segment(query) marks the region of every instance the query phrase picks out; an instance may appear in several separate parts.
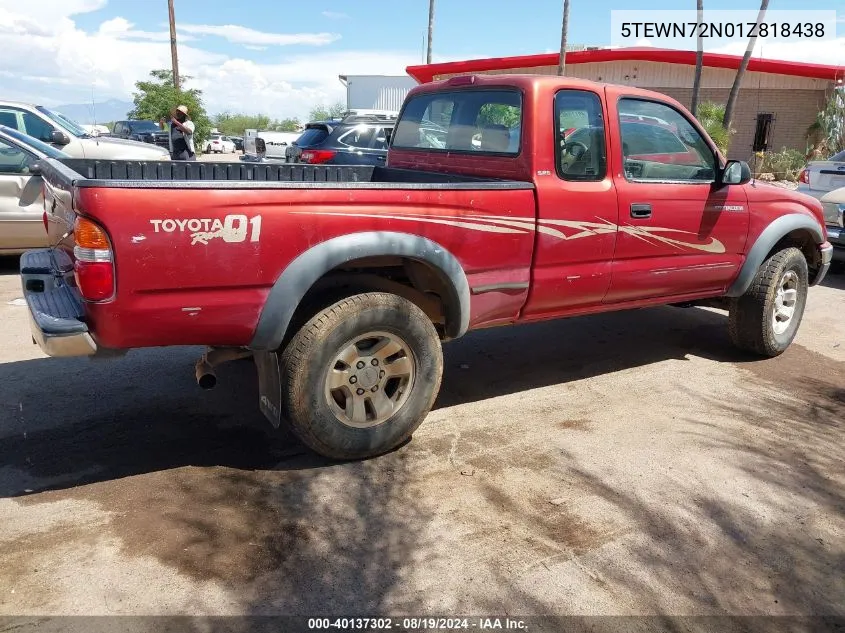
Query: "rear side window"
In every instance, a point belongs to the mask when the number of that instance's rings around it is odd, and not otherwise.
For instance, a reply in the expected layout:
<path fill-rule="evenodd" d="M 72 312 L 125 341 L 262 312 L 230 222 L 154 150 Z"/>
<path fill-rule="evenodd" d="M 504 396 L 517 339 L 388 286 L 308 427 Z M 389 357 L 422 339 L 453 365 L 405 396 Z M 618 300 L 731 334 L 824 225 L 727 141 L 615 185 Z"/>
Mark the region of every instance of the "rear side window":
<path fill-rule="evenodd" d="M 338 137 L 338 142 L 349 147 L 364 148 L 369 148 L 371 142 L 374 134 L 374 128 L 363 125 L 359 125 Z"/>
<path fill-rule="evenodd" d="M 562 90 L 555 95 L 555 115 L 557 146 L 556 151 L 556 161 L 557 173 L 562 179 L 572 181 L 602 181 L 606 174 L 605 129 L 601 103 L 597 94 L 588 91 L 574 90 Z"/>
<path fill-rule="evenodd" d="M 395 131 L 393 146 L 399 148 L 452 151 L 487 154 L 502 154 L 517 155 L 520 150 L 522 119 L 522 95 L 516 90 L 492 90 L 469 89 L 453 92 L 440 92 L 413 97 L 406 104 Z"/>
<path fill-rule="evenodd" d="M 305 130 L 296 141 L 296 145 L 300 147 L 310 147 L 322 143 L 329 135 L 328 130 L 324 127 L 310 127 Z"/>

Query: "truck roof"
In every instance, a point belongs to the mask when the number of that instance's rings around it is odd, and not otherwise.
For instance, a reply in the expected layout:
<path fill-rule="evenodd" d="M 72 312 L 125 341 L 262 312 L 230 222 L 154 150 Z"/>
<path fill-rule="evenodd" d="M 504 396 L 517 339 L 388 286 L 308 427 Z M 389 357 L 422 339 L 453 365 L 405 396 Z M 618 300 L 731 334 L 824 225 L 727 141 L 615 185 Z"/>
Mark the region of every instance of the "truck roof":
<path fill-rule="evenodd" d="M 625 95 L 653 99 L 657 98 L 685 110 L 685 106 L 667 95 L 653 91 L 626 85 L 598 82 L 570 77 L 550 75 L 516 74 L 497 74 L 493 75 L 467 74 L 418 85 L 410 91 L 408 98 L 418 94 L 440 91 L 451 88 L 458 89 L 473 87 L 504 87 L 517 88 L 525 92 L 534 90 L 553 91 L 561 89 L 584 89 L 599 92 L 606 91 L 609 97 Z"/>

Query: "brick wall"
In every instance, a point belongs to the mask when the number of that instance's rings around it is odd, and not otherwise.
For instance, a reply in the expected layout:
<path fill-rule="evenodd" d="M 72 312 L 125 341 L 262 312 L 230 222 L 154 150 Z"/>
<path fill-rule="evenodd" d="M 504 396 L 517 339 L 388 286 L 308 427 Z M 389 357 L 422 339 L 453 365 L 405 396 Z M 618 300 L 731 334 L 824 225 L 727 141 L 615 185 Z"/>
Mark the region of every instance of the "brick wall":
<path fill-rule="evenodd" d="M 797 149 L 803 153 L 806 149 L 806 130 L 815 121 L 817 114 L 824 106 L 825 94 L 823 90 L 746 90 L 740 92 L 737 106 L 734 113 L 732 126 L 736 131 L 732 138 L 729 154 L 731 158 L 747 160 L 751 156 L 757 113 L 773 113 L 775 117 L 770 150 L 778 151 L 783 147 Z M 700 101 L 712 101 L 723 104 L 727 102 L 729 89 L 703 88 L 700 92 Z M 654 88 L 681 102 L 684 106 L 689 107 L 692 93 L 691 88 Z"/>

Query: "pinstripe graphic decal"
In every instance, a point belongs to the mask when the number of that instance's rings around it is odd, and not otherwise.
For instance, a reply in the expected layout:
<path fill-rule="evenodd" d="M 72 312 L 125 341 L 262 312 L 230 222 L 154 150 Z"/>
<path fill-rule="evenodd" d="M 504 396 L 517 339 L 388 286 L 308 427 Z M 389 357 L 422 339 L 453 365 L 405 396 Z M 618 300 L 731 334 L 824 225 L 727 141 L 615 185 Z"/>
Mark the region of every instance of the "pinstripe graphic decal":
<path fill-rule="evenodd" d="M 678 249 L 688 249 L 717 254 L 724 253 L 726 249 L 720 241 L 712 237 L 706 243 L 690 242 L 678 238 L 682 236 L 695 236 L 695 233 L 666 227 L 649 227 L 629 225 L 618 225 L 602 218 L 598 218 L 599 222 L 571 220 L 541 219 L 537 221 L 530 217 L 496 216 L 453 216 L 428 214 L 398 215 L 355 213 L 298 211 L 291 214 L 298 215 L 352 217 L 421 222 L 449 226 L 487 233 L 514 234 L 528 234 L 536 232 L 564 241 L 568 241 L 620 232 L 652 245 L 665 244 Z M 675 234 L 675 238 L 665 234 Z"/>

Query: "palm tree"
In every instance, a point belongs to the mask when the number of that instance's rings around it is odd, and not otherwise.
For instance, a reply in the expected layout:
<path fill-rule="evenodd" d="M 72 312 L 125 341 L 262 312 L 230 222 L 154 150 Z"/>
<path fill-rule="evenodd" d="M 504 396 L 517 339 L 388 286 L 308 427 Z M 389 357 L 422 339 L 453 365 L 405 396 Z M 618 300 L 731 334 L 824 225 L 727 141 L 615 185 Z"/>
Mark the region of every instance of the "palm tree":
<path fill-rule="evenodd" d="M 730 129 L 732 121 L 733 113 L 738 97 L 740 86 L 749 63 L 757 38 L 757 28 L 749 40 L 746 50 L 732 86 L 726 106 L 723 125 L 726 129 Z M 756 21 L 758 25 L 764 21 L 769 2 L 769 0 L 761 0 L 761 7 Z"/>
<path fill-rule="evenodd" d="M 435 0 L 430 0 L 429 5 L 428 35 L 427 44 L 427 64 L 432 64 L 432 41 L 434 22 L 434 18 Z"/>
<path fill-rule="evenodd" d="M 695 116 L 698 108 L 699 94 L 703 62 L 703 44 L 702 31 L 700 26 L 703 22 L 703 0 L 697 0 L 697 49 L 695 71 L 692 91 L 691 108 L 691 113 Z"/>
<path fill-rule="evenodd" d="M 558 75 L 563 76 L 565 73 L 565 62 L 567 41 L 569 14 L 569 0 L 564 0 L 561 45 L 559 58 Z"/>

